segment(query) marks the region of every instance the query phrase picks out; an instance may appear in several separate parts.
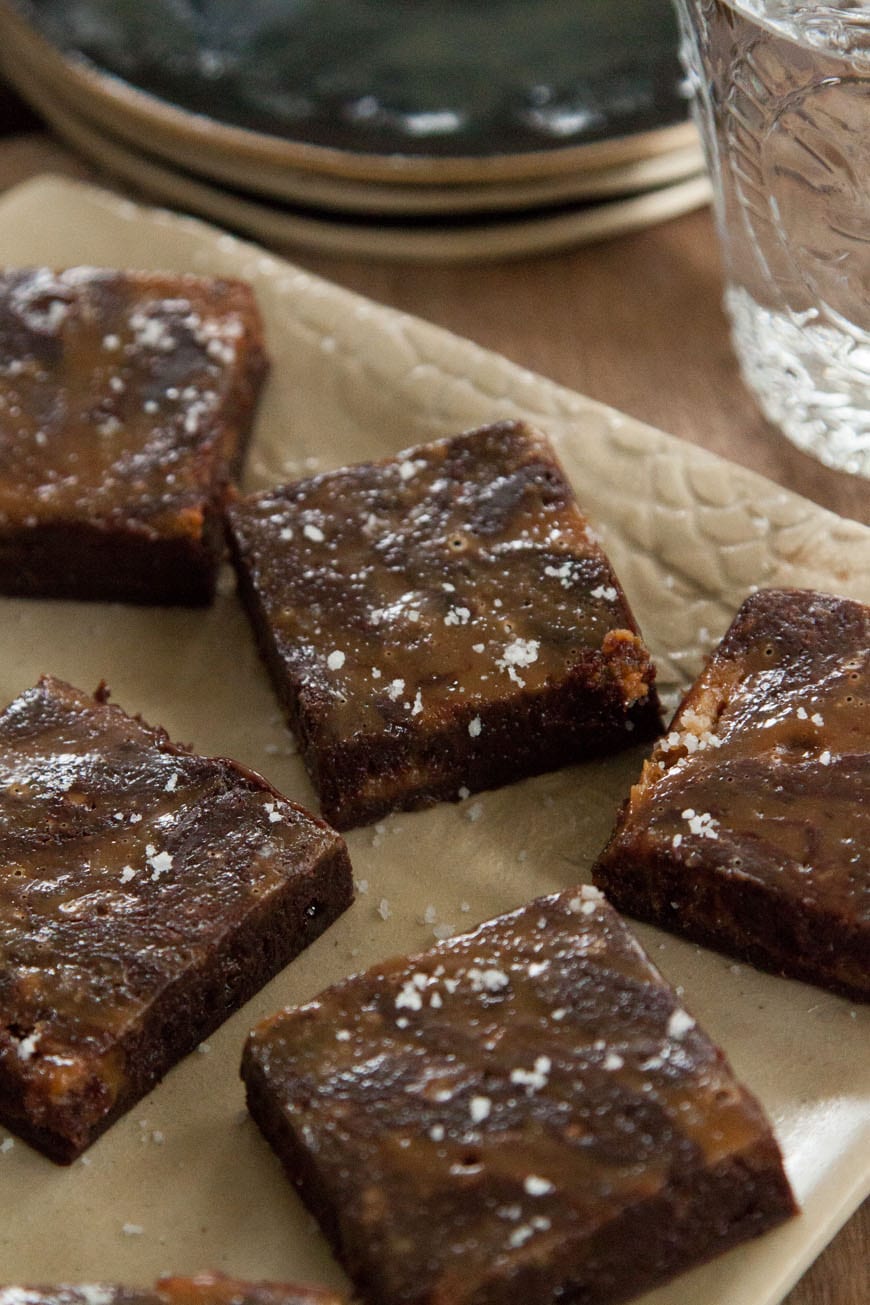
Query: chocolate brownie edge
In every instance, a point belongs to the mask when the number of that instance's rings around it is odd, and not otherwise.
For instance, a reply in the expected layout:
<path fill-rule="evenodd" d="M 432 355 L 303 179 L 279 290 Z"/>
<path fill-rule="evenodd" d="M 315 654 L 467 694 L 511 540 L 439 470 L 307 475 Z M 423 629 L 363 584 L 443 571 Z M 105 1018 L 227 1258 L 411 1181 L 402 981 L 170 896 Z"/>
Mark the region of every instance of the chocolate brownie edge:
<path fill-rule="evenodd" d="M 165 1075 L 319 936 L 353 902 L 353 889 L 349 858 L 342 840 L 307 873 L 289 876 L 283 890 L 256 904 L 236 930 L 226 936 L 198 965 L 187 970 L 164 989 L 116 1046 L 129 1087 L 115 1099 L 111 1110 L 89 1126 L 81 1124 L 79 1103 L 75 1098 L 45 1111 L 43 1125 L 34 1123 L 20 1084 L 0 1069 L 0 1123 L 61 1164 L 71 1164 L 119 1118 L 158 1083 Z"/>
<path fill-rule="evenodd" d="M 406 740 L 369 740 L 363 736 L 330 749 L 308 748 L 307 765 L 317 788 L 324 817 L 339 830 L 373 823 L 391 812 L 422 809 L 443 801 L 458 801 L 465 797 L 569 766 L 598 760 L 625 749 L 628 738 L 637 743 L 656 737 L 660 731 L 657 702 L 647 698 L 624 713 L 616 702 L 610 715 L 600 710 L 603 703 L 590 699 L 582 675 L 570 676 L 560 684 L 507 703 L 495 702 L 473 706 L 443 729 Z M 488 745 L 484 752 L 469 734 L 469 722 L 475 719 Z"/>
<path fill-rule="evenodd" d="M 592 867 L 592 879 L 617 909 L 634 918 L 643 920 L 782 977 L 817 984 L 853 1000 L 870 1001 L 870 975 L 867 964 L 870 930 L 855 923 L 850 925 L 835 915 L 826 915 L 800 902 L 784 900 L 766 885 L 746 879 L 738 883 L 712 868 L 685 867 L 672 857 L 640 848 L 629 838 L 616 835 Z"/>
<path fill-rule="evenodd" d="M 342 1232 L 339 1212 L 333 1205 L 326 1190 L 319 1180 L 317 1168 L 308 1149 L 300 1144 L 284 1113 L 276 1101 L 267 1077 L 255 1053 L 254 1032 L 246 1040 L 243 1051 L 240 1074 L 245 1086 L 247 1108 L 304 1204 L 320 1225 L 339 1261 L 349 1274 L 359 1275 L 366 1267 L 357 1261 Z"/>
<path fill-rule="evenodd" d="M 713 1259 L 736 1246 L 768 1232 L 799 1212 L 783 1171 L 777 1144 L 771 1137 L 746 1152 L 723 1161 L 712 1170 L 699 1170 L 687 1175 L 674 1174 L 668 1188 L 618 1218 L 585 1243 L 586 1261 L 582 1278 L 569 1280 L 563 1293 L 555 1282 L 553 1291 L 540 1299 L 574 1305 L 619 1305 Z M 510 1305 L 517 1300 L 515 1283 L 499 1297 L 477 1301 L 473 1305 Z"/>
<path fill-rule="evenodd" d="M 160 538 L 145 531 L 106 527 L 104 523 L 60 522 L 41 525 L 0 538 L 0 592 L 9 597 L 126 603 L 145 606 L 207 606 L 213 600 L 218 566 L 222 555 L 221 515 L 208 504 L 203 504 L 201 533 Z"/>

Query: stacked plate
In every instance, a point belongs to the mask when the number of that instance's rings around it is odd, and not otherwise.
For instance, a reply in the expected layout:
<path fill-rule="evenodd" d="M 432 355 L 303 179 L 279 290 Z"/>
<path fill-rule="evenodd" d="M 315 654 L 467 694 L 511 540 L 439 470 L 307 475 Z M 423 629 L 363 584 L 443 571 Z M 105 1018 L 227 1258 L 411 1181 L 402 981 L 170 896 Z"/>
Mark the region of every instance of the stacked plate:
<path fill-rule="evenodd" d="M 558 0 L 468 0 L 461 4 L 395 0 L 250 0 L 244 8 L 227 0 L 159 0 L 145 7 L 132 0 L 0 0 L 0 57 L 5 76 L 71 144 L 128 183 L 169 204 L 198 213 L 266 241 L 345 255 L 454 261 L 520 255 L 617 234 L 684 212 L 710 198 L 699 143 L 689 122 L 669 0 L 589 0 L 581 7 Z"/>

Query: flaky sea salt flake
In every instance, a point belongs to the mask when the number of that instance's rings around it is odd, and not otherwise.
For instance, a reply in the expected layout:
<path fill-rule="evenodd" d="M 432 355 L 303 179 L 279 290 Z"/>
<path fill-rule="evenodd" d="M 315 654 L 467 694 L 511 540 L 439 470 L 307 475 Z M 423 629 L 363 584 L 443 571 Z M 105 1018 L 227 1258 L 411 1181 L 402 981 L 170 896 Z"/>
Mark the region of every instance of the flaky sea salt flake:
<path fill-rule="evenodd" d="M 678 1040 L 683 1038 L 695 1025 L 695 1021 L 684 1009 L 677 1007 L 672 1012 L 668 1020 L 667 1029 L 668 1036 Z"/>
<path fill-rule="evenodd" d="M 469 1106 L 469 1113 L 473 1124 L 478 1124 L 484 1122 L 489 1116 L 491 1112 L 492 1103 L 490 1098 L 482 1095 L 478 1095 L 471 1098 Z"/>

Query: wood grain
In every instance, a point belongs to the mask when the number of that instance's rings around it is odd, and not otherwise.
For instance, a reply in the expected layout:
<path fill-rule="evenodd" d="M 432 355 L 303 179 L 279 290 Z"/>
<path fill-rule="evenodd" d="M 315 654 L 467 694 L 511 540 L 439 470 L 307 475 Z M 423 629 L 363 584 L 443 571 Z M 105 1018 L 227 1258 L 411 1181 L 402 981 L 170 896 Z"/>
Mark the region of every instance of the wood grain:
<path fill-rule="evenodd" d="M 396 266 L 286 252 L 298 263 L 367 296 L 428 319 L 501 352 L 518 363 L 751 468 L 841 514 L 870 522 L 870 495 L 866 481 L 832 472 L 798 451 L 764 421 L 740 379 L 720 307 L 721 282 L 711 213 L 703 210 L 640 233 L 553 256 L 468 267 Z M 789 1295 L 785 1305 L 867 1305 L 870 1250 L 870 1203 L 864 1204 Z M 0 139 L 0 191 L 40 172 L 51 171 L 110 182 L 43 131 L 29 132 Z"/>

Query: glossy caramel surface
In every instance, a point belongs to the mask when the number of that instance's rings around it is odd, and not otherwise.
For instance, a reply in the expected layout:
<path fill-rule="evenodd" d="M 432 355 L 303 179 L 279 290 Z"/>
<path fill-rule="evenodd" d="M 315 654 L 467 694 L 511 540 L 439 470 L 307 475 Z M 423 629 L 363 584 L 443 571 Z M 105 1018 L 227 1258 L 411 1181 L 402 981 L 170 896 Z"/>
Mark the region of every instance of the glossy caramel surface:
<path fill-rule="evenodd" d="M 197 533 L 203 506 L 221 493 L 237 450 L 239 414 L 253 402 L 249 387 L 265 368 L 259 317 L 250 289 L 238 282 L 81 268 L 55 273 L 45 269 L 0 272 L 0 534 L 51 523 L 98 523 L 167 535 Z"/>
<path fill-rule="evenodd" d="M 461 1300 L 489 1299 L 474 1292 L 491 1275 L 504 1280 L 615 1223 L 624 1212 L 663 1192 L 672 1181 L 769 1143 L 769 1128 L 756 1102 L 738 1085 L 725 1061 L 597 890 L 585 886 L 531 903 L 418 956 L 391 961 L 327 990 L 317 1000 L 260 1024 L 249 1041 L 247 1075 L 256 1078 L 293 1135 L 303 1175 L 311 1172 L 364 1281 L 380 1284 L 374 1299 L 448 1301 L 452 1286 Z"/>
<path fill-rule="evenodd" d="M 360 734 L 400 735 L 406 728 L 436 730 L 460 717 L 485 749 L 473 707 L 535 694 L 577 670 L 587 676 L 591 698 L 600 695 L 619 716 L 649 697 L 653 671 L 619 583 L 581 512 L 546 439 L 522 423 L 504 423 L 413 449 L 384 462 L 356 466 L 247 498 L 231 507 L 230 518 L 239 556 L 299 702 L 299 714 L 316 741 L 326 743 Z"/>
<path fill-rule="evenodd" d="M 117 1044 L 168 986 L 208 959 L 211 949 L 292 876 L 313 873 L 319 857 L 339 843 L 333 832 L 230 761 L 199 757 L 174 747 L 163 733 L 58 681 L 44 679 L 0 714 L 0 1070 L 38 1094 L 56 1101 L 72 1095 L 97 1071 L 111 1100 L 121 1091 L 126 1066 Z"/>
<path fill-rule="evenodd" d="M 870 611 L 860 603 L 808 591 L 762 591 L 747 600 L 715 655 L 677 712 L 668 734 L 657 746 L 606 855 L 608 859 L 641 840 L 643 849 L 661 853 L 690 872 L 699 866 L 739 883 L 754 882 L 870 931 Z"/>

